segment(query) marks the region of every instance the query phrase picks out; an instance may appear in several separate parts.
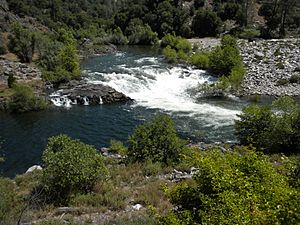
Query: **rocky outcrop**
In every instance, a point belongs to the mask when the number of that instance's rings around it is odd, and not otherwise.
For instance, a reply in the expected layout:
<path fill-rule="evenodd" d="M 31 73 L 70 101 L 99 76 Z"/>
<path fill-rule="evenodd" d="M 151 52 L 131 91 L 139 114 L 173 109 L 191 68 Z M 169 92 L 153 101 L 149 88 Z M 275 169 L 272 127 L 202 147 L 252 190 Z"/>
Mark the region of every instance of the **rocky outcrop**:
<path fill-rule="evenodd" d="M 60 85 L 58 91 L 50 95 L 51 101 L 54 104 L 58 106 L 68 106 L 72 104 L 88 105 L 92 105 L 107 104 L 119 102 L 120 103 L 124 103 L 132 100 L 132 99 L 110 87 L 100 84 L 95 84 L 89 83 L 84 80 L 74 80 L 64 84 Z"/>
<path fill-rule="evenodd" d="M 22 63 L 5 60 L 0 60 L 0 74 L 1 80 L 5 80 L 5 78 L 7 79 L 10 74 L 13 74 L 14 78 L 19 82 L 25 82 L 25 83 L 33 81 L 42 81 L 42 75 L 40 70 L 34 67 Z"/>
<path fill-rule="evenodd" d="M 300 57 L 299 59 L 300 51 L 300 39 L 278 39 L 276 40 L 256 40 L 251 42 L 247 41 L 240 41 L 239 43 L 244 63 L 247 69 L 247 74 L 242 84 L 242 90 L 240 94 L 245 96 L 250 95 L 259 95 L 282 96 L 286 95 L 291 96 L 300 96 Z"/>

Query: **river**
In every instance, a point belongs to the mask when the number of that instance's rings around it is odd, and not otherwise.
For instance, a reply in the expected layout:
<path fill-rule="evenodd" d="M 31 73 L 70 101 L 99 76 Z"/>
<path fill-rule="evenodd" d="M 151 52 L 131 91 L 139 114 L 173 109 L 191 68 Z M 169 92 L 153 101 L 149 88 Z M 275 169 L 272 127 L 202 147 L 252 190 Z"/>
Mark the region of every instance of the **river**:
<path fill-rule="evenodd" d="M 195 141 L 214 142 L 231 142 L 236 140 L 234 134 L 234 121 L 246 102 L 236 98 L 222 99 L 199 99 L 195 94 L 195 90 L 199 84 L 206 82 L 212 82 L 216 80 L 204 71 L 166 64 L 163 59 L 154 49 L 139 47 L 123 47 L 118 53 L 89 58 L 82 63 L 82 70 L 89 82 L 106 84 L 136 100 L 133 104 L 119 104 L 92 106 L 73 106 L 69 108 L 59 107 L 54 107 L 42 112 L 32 112 L 20 115 L 12 115 L 0 112 L 0 137 L 3 142 L 1 151 L 6 161 L 0 165 L 1 172 L 5 176 L 12 177 L 19 173 L 25 172 L 28 167 L 41 162 L 41 156 L 49 137 L 55 135 L 64 133 L 81 140 L 98 148 L 108 146 L 111 139 L 125 141 L 132 132 L 135 126 L 149 120 L 156 114 L 165 113 L 172 117 L 181 136 Z"/>

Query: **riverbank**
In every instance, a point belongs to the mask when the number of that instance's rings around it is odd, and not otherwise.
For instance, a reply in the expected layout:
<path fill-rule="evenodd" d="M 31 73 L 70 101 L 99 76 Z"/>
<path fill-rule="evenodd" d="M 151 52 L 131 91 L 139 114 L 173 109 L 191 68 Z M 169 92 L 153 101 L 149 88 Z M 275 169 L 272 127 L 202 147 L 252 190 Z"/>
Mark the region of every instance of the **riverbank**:
<path fill-rule="evenodd" d="M 239 40 L 238 43 L 241 54 L 246 70 L 246 74 L 242 82 L 240 90 L 235 94 L 239 96 L 246 97 L 255 95 L 262 96 L 268 96 L 275 97 L 289 95 L 287 96 L 300 97 L 300 38 L 295 38 L 293 39 L 277 39 L 267 40 L 259 39 L 251 41 L 245 40 Z M 212 38 L 203 38 L 199 39 L 189 39 L 190 43 L 197 46 L 201 49 L 209 50 L 216 46 L 220 45 L 220 39 Z"/>
<path fill-rule="evenodd" d="M 300 97 L 300 39 L 275 39 L 273 40 L 256 40 L 251 42 L 247 41 L 239 41 L 240 49 L 243 60 L 247 70 L 247 74 L 242 83 L 242 88 L 241 92 L 243 96 L 256 95 L 283 96 L 287 95 L 296 97 Z"/>

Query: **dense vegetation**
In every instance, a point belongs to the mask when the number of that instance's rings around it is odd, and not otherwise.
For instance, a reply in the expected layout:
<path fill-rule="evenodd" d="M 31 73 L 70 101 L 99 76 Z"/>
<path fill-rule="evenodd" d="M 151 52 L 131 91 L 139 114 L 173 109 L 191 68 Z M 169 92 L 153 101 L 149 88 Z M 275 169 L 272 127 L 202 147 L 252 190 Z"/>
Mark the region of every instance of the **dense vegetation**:
<path fill-rule="evenodd" d="M 13 87 L 13 91 L 12 98 L 8 105 L 8 110 L 13 111 L 11 112 L 21 113 L 31 111 L 37 111 L 42 110 L 46 108 L 46 100 L 41 97 L 37 97 L 34 92 L 32 88 L 30 86 L 21 84 L 15 84 Z"/>
<path fill-rule="evenodd" d="M 225 89 L 238 90 L 245 74 L 245 70 L 241 56 L 238 48 L 237 41 L 235 38 L 229 35 L 224 35 L 221 40 L 221 46 L 216 46 L 210 51 L 202 49 L 196 49 L 195 52 L 192 52 L 192 47 L 190 43 L 185 39 L 179 36 L 168 34 L 162 38 L 161 45 L 164 49 L 163 48 L 163 53 L 167 60 L 172 63 L 179 62 L 183 62 L 191 64 L 197 68 L 207 70 L 211 72 L 215 76 L 219 77 L 219 82 L 213 87 L 207 87 L 210 88 L 218 88 Z"/>
<path fill-rule="evenodd" d="M 9 179 L 0 178 L 0 224 L 13 224 L 17 221 L 28 222 L 38 218 L 37 224 L 64 224 L 61 219 L 47 216 L 56 209 L 51 204 L 71 207 L 75 214 L 67 218 L 62 215 L 70 224 L 89 224 L 93 222 L 80 217 L 80 213 L 105 212 L 113 213 L 109 219 L 92 220 L 97 224 L 162 224 L 166 225 L 203 224 L 297 224 L 299 217 L 299 183 L 299 156 L 267 155 L 257 152 L 254 148 L 238 146 L 231 148 L 227 146 L 216 146 L 203 151 L 197 147 L 185 147 L 186 151 L 180 151 L 180 160 L 174 158 L 174 152 L 169 151 L 174 144 L 180 142 L 180 149 L 184 143 L 177 136 L 170 118 L 166 116 L 158 116 L 151 121 L 136 128 L 133 135 L 128 139 L 131 144 L 128 151 L 121 143 L 116 141 L 112 141 L 112 149 L 117 152 L 121 150 L 123 157 L 119 158 L 112 157 L 104 158 L 91 146 L 84 144 L 65 135 L 61 135 L 50 138 L 43 155 L 44 169 L 40 171 L 36 171 L 15 177 L 15 182 Z M 193 178 L 187 177 L 175 184 L 169 180 L 171 169 L 187 171 L 194 166 Z M 149 208 L 141 211 L 128 211 L 129 206 L 138 203 Z M 163 150 L 169 160 L 175 160 L 176 164 L 167 164 L 159 157 Z M 282 99 L 275 104 L 281 106 L 282 110 L 291 109 L 291 104 L 282 105 Z M 132 156 L 132 150 L 134 154 L 145 153 L 141 158 Z M 155 143 L 151 142 L 153 136 Z M 119 219 L 114 219 L 117 214 Z"/>
<path fill-rule="evenodd" d="M 300 105 L 290 97 L 282 97 L 272 103 L 276 110 L 272 110 L 270 107 L 253 105 L 247 106 L 243 111 L 241 115 L 239 115 L 240 119 L 236 121 L 236 132 L 241 144 L 246 145 L 251 144 L 259 149 L 263 149 L 268 152 L 283 152 L 287 154 L 300 152 Z"/>
<path fill-rule="evenodd" d="M 8 0 L 9 5 L 11 10 L 22 16 L 26 15 L 36 18 L 44 24 L 52 29 L 56 29 L 62 27 L 71 29 L 76 38 L 79 39 L 86 37 L 90 38 L 101 37 L 105 35 L 113 34 L 115 29 L 119 28 L 122 33 L 129 37 L 136 34 L 145 32 L 147 30 L 156 32 L 160 38 L 169 33 L 175 32 L 175 34 L 185 37 L 198 36 L 214 36 L 224 31 L 224 29 L 229 30 L 231 26 L 222 26 L 225 22 L 230 20 L 235 22 L 234 30 L 237 31 L 245 29 L 262 29 L 262 34 L 269 35 L 284 35 L 287 29 L 299 27 L 299 2 L 295 0 L 284 1 L 280 0 L 265 0 L 257 2 L 248 0 L 236 1 L 227 0 L 223 1 L 216 0 L 212 1 L 201 0 L 187 1 L 180 1 L 160 0 L 154 1 L 146 0 L 136 1 L 128 0 L 108 1 L 104 0 L 98 1 L 92 0 L 68 1 L 56 0 L 48 1 L 42 0 L 36 1 L 24 0 Z M 258 2 L 260 6 L 259 14 L 267 20 L 266 26 L 260 25 L 262 27 L 253 26 L 258 16 L 256 10 Z M 138 24 L 138 29 L 132 29 L 133 24 Z"/>

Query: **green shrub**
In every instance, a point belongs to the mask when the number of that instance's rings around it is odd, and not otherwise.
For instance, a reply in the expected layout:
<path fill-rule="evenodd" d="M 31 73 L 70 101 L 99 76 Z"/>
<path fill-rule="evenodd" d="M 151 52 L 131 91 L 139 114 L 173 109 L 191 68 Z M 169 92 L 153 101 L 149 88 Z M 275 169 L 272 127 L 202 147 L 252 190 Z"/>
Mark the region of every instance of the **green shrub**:
<path fill-rule="evenodd" d="M 126 154 L 128 150 L 127 149 L 121 141 L 113 140 L 111 140 L 110 143 L 110 151 L 114 153 L 117 153 L 121 155 L 125 155 Z"/>
<path fill-rule="evenodd" d="M 241 150 L 235 151 L 222 152 L 218 150 L 204 152 L 195 157 L 195 161 L 199 172 L 194 175 L 193 182 L 184 182 L 170 189 L 165 189 L 175 209 L 166 217 L 161 218 L 161 224 L 296 224 L 299 214 L 299 191 L 290 187 L 285 177 L 277 172 L 267 157 L 261 157 L 253 151 L 245 149 L 240 153 Z"/>
<path fill-rule="evenodd" d="M 200 53 L 196 53 L 192 55 L 190 59 L 191 64 L 195 66 L 200 69 L 204 69 L 204 70 L 209 68 L 209 58 L 207 54 Z"/>
<path fill-rule="evenodd" d="M 179 36 L 177 36 L 170 34 L 166 34 L 162 39 L 161 43 L 161 47 L 166 47 L 168 46 L 173 49 L 177 51 L 175 52 L 182 51 L 187 54 L 191 53 L 192 47 L 191 43 L 187 40 Z"/>
<path fill-rule="evenodd" d="M 158 173 L 162 171 L 162 167 L 160 162 L 152 162 L 151 160 L 147 160 L 142 166 L 142 171 L 144 176 L 150 176 L 160 174 Z"/>
<path fill-rule="evenodd" d="M 210 10 L 204 9 L 199 9 L 196 13 L 195 17 L 193 18 L 192 25 L 192 29 L 195 35 L 199 37 L 215 36 L 221 32 L 222 28 L 222 22 L 221 20 L 216 13 Z"/>
<path fill-rule="evenodd" d="M 284 69 L 285 67 L 283 63 L 281 62 L 280 62 L 276 64 L 276 67 L 279 69 Z"/>
<path fill-rule="evenodd" d="M 49 200 L 59 204 L 66 204 L 72 195 L 78 193 L 87 193 L 92 190 L 93 186 L 98 180 L 103 179 L 107 171 L 103 163 L 103 159 L 101 155 L 97 153 L 95 148 L 89 145 L 87 145 L 77 140 L 72 139 L 66 135 L 61 135 L 50 138 L 42 157 L 44 163 L 43 178 L 43 183 L 48 194 Z"/>
<path fill-rule="evenodd" d="M 15 78 L 13 73 L 10 73 L 8 79 L 8 87 L 11 88 L 13 87 L 16 81 L 16 78 Z"/>
<path fill-rule="evenodd" d="M 174 63 L 177 62 L 177 54 L 176 50 L 173 49 L 169 46 L 167 46 L 167 47 L 163 49 L 163 54 L 170 63 Z"/>
<path fill-rule="evenodd" d="M 41 97 L 36 97 L 31 87 L 25 85 L 17 84 L 13 86 L 14 93 L 8 105 L 9 110 L 13 112 L 21 113 L 31 111 L 37 111 L 42 110 L 46 108 L 46 104 L 45 100 Z"/>
<path fill-rule="evenodd" d="M 35 45 L 36 38 L 34 33 L 23 27 L 18 23 L 14 23 L 11 30 L 12 32 L 12 36 L 11 34 L 9 38 L 9 42 L 8 46 L 10 50 L 11 51 L 17 55 L 21 62 L 31 62 L 34 53 Z"/>
<path fill-rule="evenodd" d="M 259 37 L 261 35 L 260 30 L 253 28 L 247 28 L 243 29 L 241 33 L 240 32 L 238 36 L 243 39 L 251 39 Z"/>
<path fill-rule="evenodd" d="M 292 83 L 298 83 L 299 85 L 300 81 L 300 76 L 294 75 L 293 75 L 289 78 L 289 82 Z"/>
<path fill-rule="evenodd" d="M 270 108 L 262 107 L 255 105 L 248 106 L 244 108 L 242 113 L 239 115 L 240 119 L 235 122 L 236 134 L 241 144 L 248 145 L 252 145 L 256 147 L 265 149 L 265 151 L 270 152 L 299 153 L 300 151 L 300 107 L 294 100 L 289 97 L 283 97 L 273 102 L 274 107 L 277 107 L 278 113 L 273 112 Z"/>
<path fill-rule="evenodd" d="M 129 44 L 138 45 L 152 45 L 156 44 L 158 40 L 157 35 L 157 33 L 153 32 L 150 26 L 148 25 L 144 25 L 142 21 L 140 19 L 134 18 L 136 19 L 132 19 L 129 24 L 125 31 L 125 35 L 126 34 L 128 38 Z"/>
<path fill-rule="evenodd" d="M 188 56 L 183 50 L 179 50 L 177 54 L 177 57 L 185 62 L 188 60 Z"/>
<path fill-rule="evenodd" d="M 276 83 L 276 85 L 281 86 L 286 85 L 290 82 L 289 81 L 288 79 L 279 79 Z"/>
<path fill-rule="evenodd" d="M 152 160 L 154 162 L 161 162 L 167 164 L 171 164 L 179 161 L 180 155 L 183 151 L 186 142 L 178 137 L 174 124 L 171 118 L 165 115 L 161 115 L 156 117 L 151 121 L 145 124 L 139 126 L 135 128 L 133 135 L 130 136 L 128 142 L 129 142 L 128 155 L 129 160 L 133 162 L 143 162 L 148 160 Z"/>
<path fill-rule="evenodd" d="M 15 224 L 16 216 L 18 214 L 21 207 L 22 206 L 16 195 L 16 186 L 13 181 L 8 179 L 2 178 L 0 178 L 0 224 Z"/>
<path fill-rule="evenodd" d="M 169 46 L 172 48 L 175 48 L 178 42 L 178 37 L 175 37 L 177 36 L 170 34 L 166 34 L 168 35 L 165 35 L 162 39 L 160 44 L 162 48 Z"/>
<path fill-rule="evenodd" d="M 232 89 L 237 90 L 241 87 L 241 84 L 244 78 L 245 72 L 246 72 L 244 67 L 242 65 L 238 65 L 238 66 L 233 67 L 231 71 L 229 76 L 228 77 L 229 82 Z"/>

